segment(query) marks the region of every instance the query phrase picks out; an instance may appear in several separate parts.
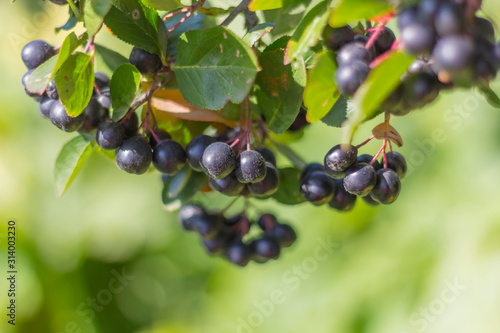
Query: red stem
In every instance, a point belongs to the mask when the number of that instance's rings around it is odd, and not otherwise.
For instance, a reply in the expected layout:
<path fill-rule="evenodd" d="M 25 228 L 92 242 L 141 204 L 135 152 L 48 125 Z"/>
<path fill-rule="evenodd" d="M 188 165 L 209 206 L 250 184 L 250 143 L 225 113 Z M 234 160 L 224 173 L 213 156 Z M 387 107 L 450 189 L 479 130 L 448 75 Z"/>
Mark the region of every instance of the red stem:
<path fill-rule="evenodd" d="M 371 137 L 366 140 L 362 143 L 356 146 L 357 150 L 358 149 L 363 146 L 367 144 L 369 142 L 375 138 L 375 137 L 373 134 Z"/>

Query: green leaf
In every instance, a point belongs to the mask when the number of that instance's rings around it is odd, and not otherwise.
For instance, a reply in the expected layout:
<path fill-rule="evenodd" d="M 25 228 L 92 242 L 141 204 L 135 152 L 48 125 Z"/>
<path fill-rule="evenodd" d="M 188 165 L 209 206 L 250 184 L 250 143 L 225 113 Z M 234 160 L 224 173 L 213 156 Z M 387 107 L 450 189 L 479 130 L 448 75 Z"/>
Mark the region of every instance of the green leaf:
<path fill-rule="evenodd" d="M 370 19 L 386 13 L 392 9 L 392 7 L 388 1 L 382 0 L 341 0 L 331 14 L 329 20 L 329 25 L 333 27 L 340 27 L 352 22 L 366 19 Z"/>
<path fill-rule="evenodd" d="M 292 205 L 300 204 L 305 201 L 303 197 L 300 192 L 300 179 L 301 171 L 296 168 L 284 168 L 279 170 L 280 185 L 277 191 L 272 196 L 275 200 L 283 204 Z"/>
<path fill-rule="evenodd" d="M 484 96 L 487 102 L 492 106 L 496 108 L 500 108 L 500 99 L 494 91 L 486 84 L 486 85 L 481 86 L 479 87 L 480 91 Z"/>
<path fill-rule="evenodd" d="M 284 5 L 282 0 L 252 0 L 248 6 L 251 11 L 265 10 L 276 9 L 280 8 Z"/>
<path fill-rule="evenodd" d="M 162 20 L 156 11 L 145 6 L 136 0 L 115 0 L 113 6 L 107 14 L 104 22 L 112 33 L 125 42 L 131 44 L 144 50 L 158 55 L 165 59 L 167 50 L 167 31 Z"/>
<path fill-rule="evenodd" d="M 94 71 L 93 67 L 92 56 L 81 53 L 77 53 L 70 56 L 64 63 L 55 77 L 55 81 L 61 102 L 66 108 L 68 115 L 75 117 L 81 114 L 90 101 L 93 92 L 94 80 Z"/>
<path fill-rule="evenodd" d="M 146 6 L 153 9 L 158 10 L 167 11 L 171 11 L 179 7 L 181 7 L 181 5 L 180 1 L 174 0 L 141 0 L 142 3 Z"/>
<path fill-rule="evenodd" d="M 296 14 L 292 14 L 288 13 L 283 7 L 279 9 L 263 11 L 264 18 L 266 22 L 271 22 L 275 23 L 275 27 L 270 33 L 274 36 L 281 36 L 285 34 L 291 35 L 291 33 L 297 26 L 301 20 L 305 12 L 303 12 Z"/>
<path fill-rule="evenodd" d="M 77 48 L 87 41 L 87 33 L 80 39 L 77 38 L 76 34 L 73 32 L 68 35 L 63 42 L 59 51 L 57 62 L 52 72 L 51 78 L 54 77 L 61 67 Z"/>
<path fill-rule="evenodd" d="M 205 8 L 201 7 L 197 10 L 201 13 L 208 16 L 214 16 L 214 17 L 228 14 L 234 10 L 236 8 L 233 6 L 231 6 L 226 9 L 217 7 Z"/>
<path fill-rule="evenodd" d="M 409 66 L 413 61 L 414 57 L 409 56 L 400 51 L 392 53 L 389 57 L 372 70 L 364 83 L 358 90 L 353 99 L 353 113 L 349 119 L 345 142 L 350 142 L 353 134 L 359 124 L 374 117 L 379 112 L 379 107 L 383 102 L 397 87 L 401 82 L 401 77 L 407 70 Z"/>
<path fill-rule="evenodd" d="M 42 95 L 46 89 L 47 86 L 52 77 L 52 73 L 56 64 L 59 55 L 55 55 L 46 61 L 34 70 L 32 74 L 28 78 L 26 84 L 26 88 L 28 92 L 35 94 Z"/>
<path fill-rule="evenodd" d="M 257 25 L 246 33 L 243 38 L 243 41 L 250 46 L 253 47 L 257 41 L 258 41 L 265 35 L 273 29 L 275 25 L 274 23 L 262 23 Z"/>
<path fill-rule="evenodd" d="M 291 65 L 283 65 L 284 53 L 283 49 L 273 50 L 274 51 L 265 52 L 259 57 L 259 61 L 262 67 L 262 71 L 257 75 L 256 86 L 256 95 L 259 107 L 262 111 L 269 129 L 279 134 L 286 130 L 294 121 L 299 111 L 302 101 L 302 97 L 306 80 L 305 66 L 303 60 L 295 62 Z"/>
<path fill-rule="evenodd" d="M 201 30 L 189 31 L 182 35 L 178 46 L 176 63 L 174 69 L 182 95 L 191 104 L 200 108 L 215 110 L 221 109 L 229 100 L 234 103 L 241 103 L 250 91 L 259 68 L 256 56 L 249 46 L 230 31 L 221 27 L 214 27 L 207 31 Z"/>
<path fill-rule="evenodd" d="M 162 200 L 166 210 L 173 211 L 180 208 L 181 204 L 189 200 L 201 190 L 206 183 L 207 179 L 205 174 L 203 173 L 193 171 L 187 163 L 178 173 L 172 176 L 168 176 L 164 182 L 164 185 L 162 193 Z"/>
<path fill-rule="evenodd" d="M 69 17 L 67 21 L 64 25 L 55 28 L 55 32 L 57 33 L 62 30 L 69 31 L 67 30 L 72 30 L 76 25 L 78 23 L 78 19 L 75 16 L 72 10 L 71 10 L 68 5 Z"/>
<path fill-rule="evenodd" d="M 99 55 L 110 70 L 114 72 L 121 65 L 129 62 L 128 59 L 119 53 L 115 51 L 109 49 L 99 44 L 95 44 L 96 51 L 98 55 Z"/>
<path fill-rule="evenodd" d="M 341 127 L 347 116 L 347 100 L 343 97 L 339 97 L 331 109 L 325 117 L 320 120 L 328 126 L 335 127 Z"/>
<path fill-rule="evenodd" d="M 74 138 L 65 144 L 57 157 L 55 165 L 55 175 L 56 187 L 58 195 L 62 196 L 63 194 L 73 181 L 87 159 L 90 155 L 93 149 L 92 141 L 81 135 Z"/>
<path fill-rule="evenodd" d="M 112 104 L 112 117 L 113 121 L 118 121 L 125 115 L 138 92 L 141 84 L 141 75 L 135 66 L 128 64 L 123 64 L 115 70 L 112 76 L 110 84 L 110 89 Z"/>
<path fill-rule="evenodd" d="M 177 49 L 179 40 L 181 35 L 187 31 L 203 29 L 205 20 L 205 15 L 196 12 L 188 18 L 184 20 L 181 24 L 171 31 L 170 35 L 168 37 L 168 54 L 173 55 L 177 53 Z M 181 21 L 185 17 L 182 15 L 175 15 L 165 21 L 165 26 L 167 30 L 173 27 Z"/>
<path fill-rule="evenodd" d="M 316 55 L 311 69 L 309 72 L 307 83 L 304 93 L 304 103 L 307 108 L 307 120 L 312 123 L 321 119 L 328 113 L 335 103 L 340 95 L 337 89 L 334 78 L 336 67 L 335 57 L 333 53 L 329 51 L 322 51 Z"/>
<path fill-rule="evenodd" d="M 289 63 L 298 58 L 303 57 L 308 50 L 315 45 L 316 45 L 327 22 L 330 12 L 330 7 L 327 7 L 326 2 L 322 2 L 310 10 L 300 23 L 290 39 L 285 56 L 285 63 Z"/>
<path fill-rule="evenodd" d="M 112 0 L 85 0 L 84 15 L 85 24 L 89 36 L 95 35 L 99 30 L 104 20 L 104 18 L 111 8 L 112 6 Z"/>

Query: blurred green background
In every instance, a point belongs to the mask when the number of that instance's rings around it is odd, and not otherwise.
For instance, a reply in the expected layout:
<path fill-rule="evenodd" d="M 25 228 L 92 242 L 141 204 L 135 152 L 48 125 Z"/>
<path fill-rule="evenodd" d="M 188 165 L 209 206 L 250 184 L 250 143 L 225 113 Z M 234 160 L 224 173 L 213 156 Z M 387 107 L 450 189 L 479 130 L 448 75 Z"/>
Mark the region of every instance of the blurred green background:
<path fill-rule="evenodd" d="M 293 247 L 284 251 L 279 260 L 263 265 L 252 264 L 242 269 L 205 254 L 198 238 L 181 230 L 175 215 L 162 210 L 160 177 L 156 172 L 139 177 L 121 172 L 113 163 L 99 155 L 93 155 L 64 197 L 57 199 L 53 181 L 53 164 L 59 148 L 73 136 L 59 131 L 39 116 L 37 104 L 25 95 L 20 81 L 25 69 L 20 58 L 21 46 L 34 39 L 44 39 L 54 45 L 60 44 L 65 34 L 54 35 L 53 28 L 66 22 L 67 8 L 35 0 L 18 0 L 15 4 L 0 2 L 0 102 L 0 301 L 0 332 L 46 333 L 79 332 L 135 332 L 139 333 L 234 332 L 346 332 L 359 333 L 466 332 L 499 333 L 500 326 L 500 114 L 475 93 L 460 91 L 444 94 L 432 107 L 392 121 L 406 142 L 400 150 L 411 166 L 399 199 L 393 206 L 372 208 L 360 202 L 352 213 L 344 214 L 306 204 L 291 208 L 271 202 L 258 203 L 260 209 L 272 212 L 295 227 L 300 238 Z M 7 324 L 6 235 L 8 219 L 16 220 L 18 234 L 17 265 L 18 269 L 17 326 Z M 340 140 L 340 131 L 315 123 L 307 129 L 303 139 L 292 146 L 309 162 L 322 160 L 323 154 Z M 131 48 L 116 41 L 105 30 L 97 40 L 128 54 Z M 494 0 L 484 0 L 484 11 L 500 24 L 500 9 Z M 356 138 L 356 142 L 364 141 L 379 118 L 364 126 Z M 375 142 L 361 151 L 372 154 L 379 148 Z M 215 206 L 223 204 L 215 196 L 206 200 Z M 499 80 L 492 87 L 500 93 Z"/>

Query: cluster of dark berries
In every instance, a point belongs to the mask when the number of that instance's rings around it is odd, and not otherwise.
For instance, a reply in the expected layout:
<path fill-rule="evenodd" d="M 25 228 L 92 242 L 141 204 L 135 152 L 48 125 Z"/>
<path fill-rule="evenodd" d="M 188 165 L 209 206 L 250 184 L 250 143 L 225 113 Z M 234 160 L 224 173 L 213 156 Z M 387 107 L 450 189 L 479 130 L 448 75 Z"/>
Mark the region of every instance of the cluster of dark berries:
<path fill-rule="evenodd" d="M 197 232 L 202 238 L 203 245 L 209 253 L 221 255 L 231 262 L 240 266 L 245 266 L 252 260 L 258 263 L 264 263 L 271 259 L 276 259 L 280 256 L 281 248 L 291 246 L 296 240 L 296 234 L 292 227 L 287 224 L 279 223 L 273 215 L 269 214 L 264 214 L 259 218 L 257 223 L 262 231 L 259 236 L 247 240 L 245 236 L 249 233 L 252 223 L 243 213 L 227 219 L 221 213 L 213 214 L 206 211 L 202 206 L 194 204 L 190 204 L 180 208 L 179 217 L 182 225 L 185 230 Z"/>
<path fill-rule="evenodd" d="M 398 198 L 401 188 L 400 180 L 405 176 L 407 169 L 406 161 L 402 155 L 394 151 L 387 154 L 385 164 L 383 160 L 379 163 L 373 156 L 366 154 L 358 156 L 358 149 L 351 145 L 337 145 L 326 154 L 323 165 L 316 163 L 308 165 L 302 173 L 300 189 L 301 193 L 306 200 L 316 205 L 321 205 L 327 203 L 332 208 L 339 211 L 352 211 L 358 195 L 366 202 L 372 205 L 385 204 L 391 204 Z"/>
<path fill-rule="evenodd" d="M 279 183 L 279 175 L 276 166 L 276 160 L 274 155 L 268 148 L 260 148 L 256 150 L 249 149 L 243 151 L 237 155 L 231 146 L 224 142 L 218 141 L 214 138 L 206 135 L 200 135 L 192 140 L 186 147 L 186 153 L 188 161 L 192 169 L 196 171 L 204 171 L 209 178 L 209 183 L 212 189 L 225 195 L 230 196 L 249 195 L 259 197 L 267 197 L 273 194 L 278 189 Z"/>
<path fill-rule="evenodd" d="M 386 27 L 374 36 L 375 40 L 369 43 L 370 38 L 374 32 L 356 34 L 350 26 L 341 27 L 333 29 L 327 28 L 325 34 L 326 39 L 325 42 L 327 47 L 336 53 L 336 59 L 338 66 L 335 75 L 335 80 L 338 89 L 343 96 L 352 96 L 366 79 L 370 71 L 370 64 L 373 60 L 391 49 L 396 39 L 392 30 Z"/>

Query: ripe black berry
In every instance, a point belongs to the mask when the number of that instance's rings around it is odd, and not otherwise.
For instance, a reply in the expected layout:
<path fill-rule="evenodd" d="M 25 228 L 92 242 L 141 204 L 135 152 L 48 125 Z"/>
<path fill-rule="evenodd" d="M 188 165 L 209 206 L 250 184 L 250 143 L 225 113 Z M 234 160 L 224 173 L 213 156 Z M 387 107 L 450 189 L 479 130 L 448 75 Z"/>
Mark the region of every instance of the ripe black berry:
<path fill-rule="evenodd" d="M 272 229 L 271 234 L 278 242 L 279 243 L 281 247 L 288 247 L 290 246 L 296 241 L 297 237 L 296 233 L 292 227 L 286 224 L 276 224 L 276 226 Z"/>
<path fill-rule="evenodd" d="M 376 201 L 368 194 L 368 195 L 362 197 L 362 200 L 367 204 L 371 206 L 379 206 L 380 204 L 380 203 Z"/>
<path fill-rule="evenodd" d="M 392 48 L 392 46 L 396 39 L 394 32 L 390 29 L 386 27 L 385 27 L 375 41 L 375 44 L 374 44 L 377 54 L 382 54 L 388 51 Z M 368 36 L 372 35 L 370 33 Z"/>
<path fill-rule="evenodd" d="M 495 42 L 495 30 L 493 24 L 488 20 L 483 18 L 477 17 L 475 19 L 475 30 L 476 36 L 481 36 L 485 38 L 491 42 Z"/>
<path fill-rule="evenodd" d="M 252 242 L 251 246 L 255 257 L 257 258 L 276 259 L 279 257 L 280 251 L 280 246 L 276 239 L 273 237 L 264 236 L 264 237 L 256 240 Z"/>
<path fill-rule="evenodd" d="M 443 2 L 439 7 L 436 13 L 434 25 L 437 33 L 441 37 L 453 35 L 462 33 L 465 29 L 465 15 L 464 11 L 461 6 L 451 2 Z"/>
<path fill-rule="evenodd" d="M 344 186 L 346 191 L 352 194 L 360 196 L 364 196 L 368 194 L 376 183 L 376 173 L 374 169 L 371 165 L 363 163 L 357 163 L 352 166 L 346 171 L 346 175 L 344 179 Z"/>
<path fill-rule="evenodd" d="M 401 184 L 400 179 L 396 173 L 396 172 L 391 169 L 381 169 L 377 171 L 377 180 L 375 185 L 370 193 L 371 198 L 383 204 L 390 204 L 394 202 L 398 197 L 401 189 Z"/>
<path fill-rule="evenodd" d="M 220 230 L 213 238 L 207 239 L 206 238 L 202 240 L 204 246 L 208 252 L 213 254 L 217 253 L 221 253 L 226 247 L 229 237 L 229 236 L 226 231 L 222 230 Z"/>
<path fill-rule="evenodd" d="M 334 185 L 334 181 L 326 173 L 319 171 L 315 171 L 306 175 L 302 180 L 300 186 L 300 192 L 305 199 L 306 200 L 313 203 L 317 205 L 321 205 L 329 201 L 333 192 Z"/>
<path fill-rule="evenodd" d="M 407 51 L 411 54 L 415 54 L 415 55 L 431 51 L 433 47 L 435 42 L 435 38 L 433 30 L 427 25 L 419 22 L 415 22 L 408 25 L 401 30 L 401 39 L 404 44 Z"/>
<path fill-rule="evenodd" d="M 236 157 L 231 147 L 225 143 L 221 142 L 216 142 L 209 145 L 205 150 L 202 157 L 201 164 L 203 166 L 205 173 L 214 179 L 221 179 L 227 177 L 234 169 L 236 165 Z"/>
<path fill-rule="evenodd" d="M 244 184 L 239 182 L 236 176 L 234 171 L 224 178 L 218 179 L 209 178 L 209 184 L 213 190 L 214 190 L 228 196 L 239 196 L 245 186 Z"/>
<path fill-rule="evenodd" d="M 474 52 L 474 46 L 472 42 L 465 37 L 459 36 L 449 36 L 451 37 L 446 37 L 439 40 L 433 52 L 433 56 L 438 70 L 445 70 L 452 73 L 456 73 L 471 68 Z"/>
<path fill-rule="evenodd" d="M 186 163 L 186 155 L 185 151 L 181 145 L 177 142 L 173 140 L 168 139 L 159 142 L 154 149 L 152 161 L 156 169 L 165 174 L 172 175 L 177 173 Z"/>
<path fill-rule="evenodd" d="M 399 153 L 395 151 L 391 152 L 391 153 L 387 154 L 387 164 L 388 168 L 389 168 L 396 172 L 396 173 L 400 179 L 403 179 L 406 174 L 407 170 L 407 165 L 404 157 Z"/>
<path fill-rule="evenodd" d="M 404 83 L 404 90 L 403 97 L 406 103 L 410 106 L 414 108 L 418 108 L 430 103 L 438 97 L 439 93 L 439 83 L 437 77 L 433 74 L 426 72 L 420 72 L 415 74 L 411 74 L 408 78 Z"/>
<path fill-rule="evenodd" d="M 128 138 L 135 136 L 137 133 L 138 125 L 138 117 L 136 113 L 132 113 L 131 115 L 122 122 L 125 132 L 125 137 Z"/>
<path fill-rule="evenodd" d="M 148 135 L 149 142 L 152 149 L 153 148 L 154 149 L 160 141 L 171 139 L 171 135 L 167 132 L 165 130 L 159 129 L 155 129 L 154 132 L 155 136 L 151 131 Z M 156 139 L 155 137 L 156 135 Z"/>
<path fill-rule="evenodd" d="M 276 158 L 273 152 L 269 149 L 265 147 L 260 147 L 255 150 L 258 152 L 262 155 L 265 160 L 266 161 L 276 166 Z"/>
<path fill-rule="evenodd" d="M 277 170 L 275 166 L 268 162 L 266 162 L 266 174 L 265 178 L 261 181 L 256 183 L 250 183 L 246 185 L 250 193 L 258 197 L 264 197 L 269 196 L 276 192 L 278 188 L 279 184 L 279 175 Z"/>
<path fill-rule="evenodd" d="M 220 228 L 220 220 L 215 216 L 206 214 L 201 216 L 193 216 L 191 219 L 191 225 L 193 230 L 197 232 L 201 236 L 206 239 L 210 239 L 216 237 L 219 232 Z"/>
<path fill-rule="evenodd" d="M 98 101 L 100 105 L 109 110 L 110 109 L 112 104 L 111 99 L 111 97 L 106 94 L 101 94 L 97 96 L 97 101 Z"/>
<path fill-rule="evenodd" d="M 41 115 L 45 118 L 49 118 L 50 112 L 53 106 L 53 105 L 56 101 L 52 99 L 47 96 L 45 96 L 40 100 L 39 107 L 39 111 Z"/>
<path fill-rule="evenodd" d="M 350 211 L 354 208 L 356 202 L 357 196 L 353 194 L 347 192 L 344 187 L 343 180 L 341 179 L 335 179 L 334 182 L 334 187 L 333 194 L 331 198 L 328 203 L 329 206 L 334 209 L 345 212 Z"/>
<path fill-rule="evenodd" d="M 21 57 L 24 63 L 28 69 L 35 69 L 51 57 L 57 53 L 52 46 L 45 42 L 40 40 L 35 40 L 30 42 L 24 46 L 21 53 Z"/>
<path fill-rule="evenodd" d="M 129 173 L 142 174 L 148 170 L 152 160 L 152 153 L 150 145 L 144 137 L 140 136 L 135 136 L 124 141 L 120 148 L 116 151 L 116 163 L 119 168 Z"/>
<path fill-rule="evenodd" d="M 49 118 L 53 124 L 64 131 L 69 132 L 73 132 L 79 129 L 83 124 L 85 120 L 85 116 L 83 113 L 76 117 L 72 117 L 68 115 L 66 109 L 60 101 L 54 101 L 49 114 Z"/>
<path fill-rule="evenodd" d="M 398 26 L 401 31 L 406 27 L 413 23 L 417 22 L 419 19 L 419 6 L 415 5 L 411 5 L 402 9 L 400 13 L 398 14 L 397 21 Z"/>
<path fill-rule="evenodd" d="M 345 26 L 331 29 L 328 27 L 326 28 L 324 34 L 325 44 L 329 49 L 333 51 L 337 51 L 343 46 L 353 41 L 355 35 L 353 30 L 350 26 Z"/>
<path fill-rule="evenodd" d="M 311 163 L 306 166 L 302 172 L 300 178 L 300 180 L 304 179 L 304 178 L 306 175 L 315 171 L 318 171 L 325 172 L 325 170 L 324 166 L 318 163 Z"/>
<path fill-rule="evenodd" d="M 340 144 L 333 147 L 325 156 L 324 161 L 325 171 L 330 174 L 331 171 L 336 172 L 343 172 L 354 163 L 356 162 L 357 156 L 357 148 L 349 144 L 345 144 L 341 145 Z"/>
<path fill-rule="evenodd" d="M 207 215 L 204 209 L 204 208 L 198 205 L 194 204 L 189 204 L 182 207 L 179 212 L 179 219 L 184 229 L 189 231 L 190 230 L 194 230 L 193 227 L 192 222 L 194 217 L 199 217 Z"/>
<path fill-rule="evenodd" d="M 347 65 L 340 66 L 335 73 L 335 80 L 338 89 L 341 94 L 345 96 L 352 96 L 361 85 L 366 79 L 369 73 L 370 69 L 368 64 L 364 62 L 360 61 L 354 61 Z"/>
<path fill-rule="evenodd" d="M 266 168 L 265 161 L 262 155 L 256 151 L 252 150 L 248 150 L 241 153 L 237 160 L 237 164 L 235 169 L 237 178 L 239 182 L 244 183 L 253 183 L 258 182 L 264 179 L 266 175 Z"/>
<path fill-rule="evenodd" d="M 252 257 L 252 251 L 250 247 L 241 241 L 241 239 L 237 239 L 229 244 L 228 245 L 225 252 L 225 255 L 228 260 L 233 263 L 243 267 L 246 266 Z"/>
<path fill-rule="evenodd" d="M 107 75 L 101 72 L 95 72 L 94 76 L 95 78 L 95 83 L 97 86 L 101 91 L 102 93 L 102 90 L 109 87 L 110 85 L 110 80 Z"/>
<path fill-rule="evenodd" d="M 208 146 L 216 141 L 213 137 L 205 135 L 201 135 L 196 137 L 192 141 L 187 144 L 186 149 L 186 153 L 188 161 L 192 169 L 199 172 L 204 171 L 200 164 L 203 153 Z"/>
<path fill-rule="evenodd" d="M 107 118 L 109 114 L 108 109 L 104 108 L 97 100 L 96 98 L 91 98 L 89 103 L 82 113 L 85 115 L 85 120 L 83 126 L 78 130 L 82 133 L 91 133 Z"/>
<path fill-rule="evenodd" d="M 297 115 L 294 121 L 287 130 L 294 132 L 294 131 L 298 131 L 306 127 L 309 123 L 307 120 L 306 116 L 307 114 L 307 110 L 303 107 L 301 106 Z"/>
<path fill-rule="evenodd" d="M 144 50 L 134 47 L 131 53 L 129 58 L 129 62 L 137 68 L 141 74 L 146 75 L 150 75 L 155 73 L 162 68 L 162 64 L 161 60 L 158 55 L 150 53 Z"/>
<path fill-rule="evenodd" d="M 55 81 L 54 79 L 50 81 L 46 89 L 45 94 L 52 99 L 56 100 L 59 99 L 59 96 L 56 85 Z"/>
<path fill-rule="evenodd" d="M 124 130 L 123 125 L 117 122 L 113 122 L 110 120 L 106 120 L 100 124 L 96 133 L 96 141 L 99 146 L 103 149 L 108 150 L 112 150 L 118 148 L 122 144 L 124 137 Z"/>
<path fill-rule="evenodd" d="M 371 56 L 369 52 L 362 43 L 357 42 L 353 42 L 345 45 L 341 48 L 337 55 L 337 62 L 339 66 L 349 65 L 351 63 L 355 61 L 359 61 L 367 63 L 371 62 Z"/>
<path fill-rule="evenodd" d="M 277 220 L 275 216 L 271 214 L 264 214 L 259 217 L 259 218 L 257 222 L 260 228 L 264 231 L 268 232 L 272 231 L 277 224 L 278 224 Z"/>

